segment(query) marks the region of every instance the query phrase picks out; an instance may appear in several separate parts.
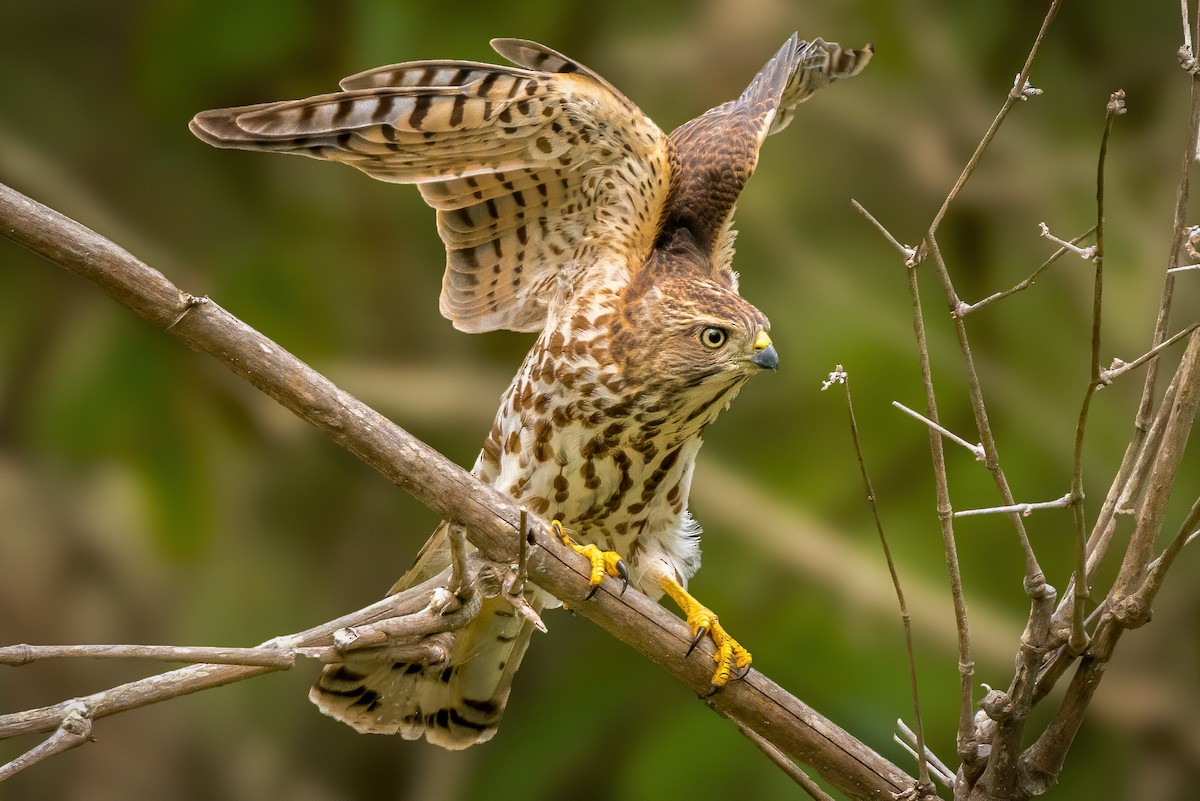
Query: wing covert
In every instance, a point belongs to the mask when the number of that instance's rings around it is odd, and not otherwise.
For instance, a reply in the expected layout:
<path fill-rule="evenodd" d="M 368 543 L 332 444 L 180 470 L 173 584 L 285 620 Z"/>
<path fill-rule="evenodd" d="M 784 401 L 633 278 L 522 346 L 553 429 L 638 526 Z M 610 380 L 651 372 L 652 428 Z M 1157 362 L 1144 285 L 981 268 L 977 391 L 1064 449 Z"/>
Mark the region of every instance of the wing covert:
<path fill-rule="evenodd" d="M 668 226 L 688 227 L 703 247 L 717 251 L 729 226 L 734 207 L 743 187 L 756 168 L 760 147 L 767 136 L 788 126 L 798 104 L 829 83 L 858 74 L 867 65 L 874 51 L 870 44 L 859 50 L 847 50 L 817 38 L 807 43 L 794 34 L 758 73 L 739 98 L 714 108 L 674 130 L 670 135 L 679 155 L 679 188 L 668 211 Z"/>

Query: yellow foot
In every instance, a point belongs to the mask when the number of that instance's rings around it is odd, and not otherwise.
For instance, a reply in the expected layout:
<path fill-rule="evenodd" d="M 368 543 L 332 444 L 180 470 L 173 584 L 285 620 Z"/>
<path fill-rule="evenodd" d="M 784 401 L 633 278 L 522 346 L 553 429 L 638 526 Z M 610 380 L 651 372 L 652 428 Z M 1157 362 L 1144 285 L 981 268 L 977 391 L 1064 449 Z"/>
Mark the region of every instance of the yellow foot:
<path fill-rule="evenodd" d="M 552 532 L 566 545 L 578 553 L 588 558 L 591 564 L 591 574 L 589 580 L 589 590 L 584 600 L 588 600 L 594 596 L 606 574 L 615 578 L 620 578 L 623 582 L 621 593 L 623 595 L 629 584 L 628 571 L 620 556 L 615 551 L 603 551 L 593 544 L 577 545 L 566 533 L 560 520 L 553 520 L 551 524 Z"/>
<path fill-rule="evenodd" d="M 690 653 L 705 636 L 709 637 L 716 647 L 714 659 L 718 666 L 710 682 L 712 694 L 729 683 L 735 668 L 741 672 L 737 678 L 743 678 L 752 662 L 752 655 L 726 632 L 720 624 L 717 616 L 709 609 L 701 604 L 673 579 L 665 578 L 659 583 L 683 611 L 694 635 L 694 640 L 686 653 Z"/>

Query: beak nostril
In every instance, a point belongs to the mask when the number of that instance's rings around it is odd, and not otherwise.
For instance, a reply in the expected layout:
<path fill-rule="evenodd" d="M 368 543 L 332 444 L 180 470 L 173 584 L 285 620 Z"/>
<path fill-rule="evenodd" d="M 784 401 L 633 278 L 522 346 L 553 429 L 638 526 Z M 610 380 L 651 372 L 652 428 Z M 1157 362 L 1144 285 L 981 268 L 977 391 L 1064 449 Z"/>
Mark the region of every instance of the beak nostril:
<path fill-rule="evenodd" d="M 753 344 L 753 348 L 756 352 L 764 350 L 772 345 L 772 341 L 766 331 L 764 330 L 759 332 Z"/>

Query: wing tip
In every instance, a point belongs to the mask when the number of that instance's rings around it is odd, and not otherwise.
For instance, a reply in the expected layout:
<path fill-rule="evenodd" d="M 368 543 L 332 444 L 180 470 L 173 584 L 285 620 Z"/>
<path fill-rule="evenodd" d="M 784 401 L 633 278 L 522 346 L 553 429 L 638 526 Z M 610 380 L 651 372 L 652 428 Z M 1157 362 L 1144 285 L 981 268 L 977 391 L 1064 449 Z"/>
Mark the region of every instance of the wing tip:
<path fill-rule="evenodd" d="M 237 143 L 246 139 L 246 134 L 238 126 L 236 120 L 238 109 L 225 108 L 202 111 L 196 114 L 188 124 L 189 129 L 198 139 L 214 147 L 225 148 L 237 147 Z"/>
<path fill-rule="evenodd" d="M 290 106 L 323 98 L 319 96 L 301 101 L 281 101 L 207 110 L 197 113 L 188 124 L 189 129 L 198 138 L 210 145 L 221 148 L 239 149 L 272 150 L 289 141 L 292 135 L 286 132 L 279 133 L 261 128 L 256 122 L 264 118 L 270 120 L 273 114 Z"/>

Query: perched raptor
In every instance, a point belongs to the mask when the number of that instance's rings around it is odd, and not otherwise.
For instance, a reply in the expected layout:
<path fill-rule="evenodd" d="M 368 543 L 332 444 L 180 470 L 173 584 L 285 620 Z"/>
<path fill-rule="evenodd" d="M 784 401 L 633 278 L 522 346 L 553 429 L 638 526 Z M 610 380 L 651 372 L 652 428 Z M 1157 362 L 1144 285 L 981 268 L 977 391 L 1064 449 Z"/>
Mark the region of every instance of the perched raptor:
<path fill-rule="evenodd" d="M 652 598 L 668 593 L 680 606 L 697 636 L 710 636 L 717 648 L 716 688 L 750 665 L 750 654 L 725 632 L 714 614 L 685 591 L 700 564 L 699 529 L 688 513 L 689 489 L 703 433 L 755 373 L 779 367 L 765 315 L 740 297 L 733 259 L 733 209 L 766 137 L 788 125 L 798 104 L 827 83 L 859 73 L 873 53 L 791 36 L 739 96 L 666 134 L 600 75 L 550 48 L 525 40 L 497 39 L 491 45 L 515 67 L 451 60 L 409 62 L 363 72 L 341 81 L 341 91 L 305 99 L 202 112 L 190 124 L 197 137 L 219 147 L 275 151 L 343 162 L 385 182 L 414 183 L 437 214 L 437 227 L 448 253 L 439 309 L 460 331 L 536 331 L 539 335 L 506 393 L 473 470 L 482 479 L 554 522 L 564 541 L 594 560 L 594 582 L 618 573 Z M 498 596 L 455 638 L 447 664 L 435 666 L 355 659 L 327 667 L 309 695 L 322 711 L 365 733 L 397 733 L 457 750 L 493 737 L 533 627 Z M 446 524 L 441 525 L 393 593 L 433 576 L 450 564 Z M 554 601 L 542 590 L 530 589 L 529 602 L 538 609 Z"/>

